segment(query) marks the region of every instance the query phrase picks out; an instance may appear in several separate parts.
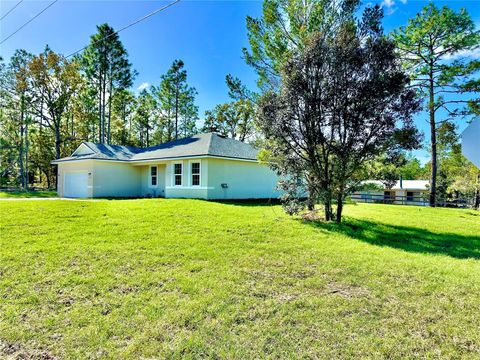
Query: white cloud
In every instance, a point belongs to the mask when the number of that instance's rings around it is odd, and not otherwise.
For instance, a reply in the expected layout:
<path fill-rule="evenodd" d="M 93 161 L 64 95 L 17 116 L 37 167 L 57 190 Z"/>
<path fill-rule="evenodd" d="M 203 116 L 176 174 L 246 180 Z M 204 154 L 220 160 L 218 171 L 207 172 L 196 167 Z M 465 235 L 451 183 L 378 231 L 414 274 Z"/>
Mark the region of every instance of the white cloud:
<path fill-rule="evenodd" d="M 395 7 L 395 1 L 393 0 L 383 0 L 381 4 L 381 7 L 385 8 L 387 16 L 388 15 L 390 15 L 394 13 L 394 12 L 399 8 Z M 402 1 L 402 2 L 407 0 L 399 0 Z"/>
<path fill-rule="evenodd" d="M 455 60 L 461 58 L 463 58 L 480 59 L 480 48 L 475 48 L 477 49 L 466 50 L 462 50 L 454 54 L 448 54 L 444 56 L 443 57 L 444 60 Z"/>
<path fill-rule="evenodd" d="M 401 0 L 399 1 L 403 4 L 406 4 L 408 0 Z"/>
<path fill-rule="evenodd" d="M 144 82 L 138 86 L 137 89 L 139 91 L 141 91 L 148 88 L 151 85 L 147 82 Z"/>

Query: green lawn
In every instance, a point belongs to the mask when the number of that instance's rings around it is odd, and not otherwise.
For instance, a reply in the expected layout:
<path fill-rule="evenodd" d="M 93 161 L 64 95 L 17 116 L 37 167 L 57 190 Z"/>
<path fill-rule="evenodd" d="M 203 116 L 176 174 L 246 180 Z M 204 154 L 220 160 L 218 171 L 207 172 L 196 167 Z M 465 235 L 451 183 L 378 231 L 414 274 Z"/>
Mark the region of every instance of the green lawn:
<path fill-rule="evenodd" d="M 0 198 L 47 198 L 56 197 L 58 196 L 56 191 L 37 190 L 34 190 L 30 191 L 0 191 Z"/>
<path fill-rule="evenodd" d="M 148 199 L 108 201 L 0 201 L 0 357 L 119 358 L 316 358 L 480 358 L 480 213 L 475 211 L 364 204 L 347 206 L 345 225 L 306 223 L 283 214 L 279 206 L 215 203 L 196 200 Z"/>

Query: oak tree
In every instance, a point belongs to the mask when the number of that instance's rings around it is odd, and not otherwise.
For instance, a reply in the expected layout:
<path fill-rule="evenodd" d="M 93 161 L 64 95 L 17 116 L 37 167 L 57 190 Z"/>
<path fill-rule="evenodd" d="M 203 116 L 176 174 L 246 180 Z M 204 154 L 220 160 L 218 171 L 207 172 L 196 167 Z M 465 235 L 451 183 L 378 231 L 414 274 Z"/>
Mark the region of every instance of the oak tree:
<path fill-rule="evenodd" d="M 367 8 L 359 21 L 346 20 L 333 35 L 316 33 L 311 36 L 302 50 L 296 51 L 282 67 L 280 92 L 268 91 L 259 100 L 258 120 L 266 139 L 266 149 L 270 165 L 285 179 L 281 185 L 295 205 L 286 209 L 292 213 L 298 212 L 304 204 L 299 199 L 302 191 L 293 190 L 300 185 L 308 194 L 307 206 L 311 211 L 318 200 L 323 205 L 326 219 L 341 222 L 344 199 L 363 178 L 365 164 L 383 153 L 394 154 L 402 148 L 411 149 L 418 146 L 418 133 L 412 122 L 412 115 L 419 108 L 414 91 L 408 88 L 409 78 L 402 70 L 395 49 L 395 43 L 384 36 L 380 23 L 383 11 L 377 6 L 373 8 Z M 333 204 L 337 205 L 335 214 Z"/>

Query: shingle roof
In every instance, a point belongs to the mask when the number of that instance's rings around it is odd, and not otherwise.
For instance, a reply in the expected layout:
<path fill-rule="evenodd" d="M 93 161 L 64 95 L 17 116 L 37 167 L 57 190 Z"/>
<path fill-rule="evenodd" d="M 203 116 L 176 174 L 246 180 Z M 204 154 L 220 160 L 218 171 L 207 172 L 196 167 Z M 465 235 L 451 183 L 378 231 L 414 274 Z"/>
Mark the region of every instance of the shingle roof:
<path fill-rule="evenodd" d="M 88 142 L 82 143 L 92 150 L 92 153 L 78 155 L 72 154 L 72 156 L 56 160 L 54 163 L 66 161 L 71 161 L 85 159 L 113 160 L 120 161 L 146 161 L 150 160 L 180 158 L 200 156 L 207 156 L 233 158 L 247 160 L 256 160 L 258 151 L 250 145 L 242 142 L 213 133 L 197 134 L 187 138 L 172 141 L 148 148 L 139 148 L 115 145 L 99 144 Z"/>

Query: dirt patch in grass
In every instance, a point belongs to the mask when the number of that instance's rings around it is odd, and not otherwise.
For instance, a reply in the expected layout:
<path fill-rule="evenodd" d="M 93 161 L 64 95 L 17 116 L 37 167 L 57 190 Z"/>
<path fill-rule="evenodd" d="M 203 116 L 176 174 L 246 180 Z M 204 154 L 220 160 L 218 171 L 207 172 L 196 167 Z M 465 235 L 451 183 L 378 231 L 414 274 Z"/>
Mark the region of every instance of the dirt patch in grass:
<path fill-rule="evenodd" d="M 315 221 L 324 221 L 324 217 L 323 214 L 320 213 L 319 210 L 314 210 L 312 211 L 308 211 L 301 214 L 301 219 L 306 222 Z"/>
<path fill-rule="evenodd" d="M 345 284 L 336 282 L 332 282 L 327 284 L 325 292 L 327 294 L 335 294 L 348 299 L 348 298 L 361 297 L 365 297 L 370 295 L 370 291 L 363 287 L 356 285 Z"/>
<path fill-rule="evenodd" d="M 7 342 L 0 339 L 0 357 L 8 359 L 29 360 L 51 360 L 58 359 L 57 357 L 47 351 L 40 349 L 29 349 L 17 343 Z"/>

